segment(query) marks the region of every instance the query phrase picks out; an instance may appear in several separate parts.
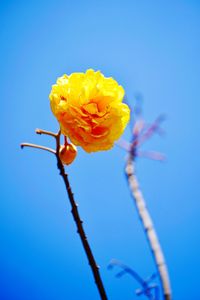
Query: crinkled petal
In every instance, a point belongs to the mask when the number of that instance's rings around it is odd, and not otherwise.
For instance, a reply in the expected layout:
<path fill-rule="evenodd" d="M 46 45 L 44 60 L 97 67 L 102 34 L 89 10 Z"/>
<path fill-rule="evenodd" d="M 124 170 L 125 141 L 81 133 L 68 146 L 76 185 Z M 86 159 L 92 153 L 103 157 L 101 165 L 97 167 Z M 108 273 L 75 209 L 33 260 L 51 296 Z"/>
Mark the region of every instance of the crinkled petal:
<path fill-rule="evenodd" d="M 122 102 L 124 95 L 124 89 L 112 78 L 107 78 L 99 71 L 95 72 L 94 70 L 90 69 L 83 73 L 73 73 L 70 75 L 64 75 L 59 77 L 55 85 L 53 85 L 49 98 L 52 111 L 60 124 L 62 133 L 69 137 L 74 144 L 80 146 L 87 152 L 94 152 L 103 150 L 107 150 L 113 147 L 115 141 L 122 135 L 130 117 L 130 110 L 128 106 Z"/>

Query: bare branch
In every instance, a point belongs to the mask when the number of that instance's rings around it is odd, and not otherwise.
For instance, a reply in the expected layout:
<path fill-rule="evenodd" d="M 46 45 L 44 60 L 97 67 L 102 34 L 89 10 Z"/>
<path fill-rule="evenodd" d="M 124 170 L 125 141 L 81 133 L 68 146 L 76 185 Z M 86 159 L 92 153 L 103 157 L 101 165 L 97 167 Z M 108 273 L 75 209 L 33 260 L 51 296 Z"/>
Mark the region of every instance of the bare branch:
<path fill-rule="evenodd" d="M 36 133 L 41 135 L 42 134 L 49 135 L 56 138 L 57 134 L 52 132 L 40 129 L 37 128 L 35 131 Z"/>
<path fill-rule="evenodd" d="M 60 142 L 60 135 L 61 133 L 60 130 L 56 136 L 56 150 L 57 166 L 60 172 L 61 177 L 63 178 L 70 202 L 72 208 L 71 212 L 72 214 L 77 227 L 77 231 L 80 237 L 83 246 L 87 256 L 89 264 L 91 267 L 95 281 L 96 284 L 100 295 L 102 300 L 107 300 L 106 292 L 105 291 L 102 280 L 101 279 L 99 271 L 99 266 L 97 265 L 91 249 L 88 241 L 87 237 L 83 228 L 83 222 L 80 217 L 78 210 L 78 206 L 75 201 L 69 181 L 68 176 L 65 172 L 64 166 L 61 161 L 59 156 Z"/>
<path fill-rule="evenodd" d="M 134 161 L 134 157 L 130 154 L 128 158 L 126 166 L 125 171 L 133 199 L 135 200 L 136 207 L 140 218 L 150 246 L 156 266 L 158 270 L 159 275 L 163 291 L 164 299 L 167 300 L 171 300 L 171 293 L 170 282 L 167 267 L 165 262 L 164 255 L 159 242 L 151 217 L 146 206 L 146 204 L 139 186 L 135 172 Z"/>
<path fill-rule="evenodd" d="M 83 228 L 83 222 L 80 217 L 78 210 L 78 206 L 75 201 L 74 198 L 69 181 L 68 176 L 65 172 L 64 166 L 61 160 L 59 155 L 60 147 L 60 141 L 61 131 L 59 130 L 57 134 L 55 134 L 51 132 L 39 129 L 36 129 L 36 133 L 39 134 L 44 134 L 52 136 L 56 138 L 56 151 L 50 148 L 38 145 L 27 143 L 23 143 L 21 144 L 21 148 L 25 147 L 29 147 L 36 148 L 48 151 L 56 155 L 57 161 L 57 166 L 60 172 L 60 174 L 63 179 L 68 195 L 70 203 L 72 208 L 71 212 L 72 214 L 77 227 L 77 231 L 79 235 L 86 254 L 88 259 L 89 264 L 92 270 L 93 275 L 101 298 L 103 300 L 107 300 L 107 296 L 100 275 L 99 270 L 99 266 L 97 265 L 91 249 L 88 241 L 87 237 Z"/>
<path fill-rule="evenodd" d="M 44 146 L 28 143 L 24 143 L 20 144 L 20 146 L 23 150 L 24 147 L 30 147 L 39 149 L 44 150 L 50 152 L 54 154 L 57 154 L 55 153 L 57 152 L 52 149 Z"/>

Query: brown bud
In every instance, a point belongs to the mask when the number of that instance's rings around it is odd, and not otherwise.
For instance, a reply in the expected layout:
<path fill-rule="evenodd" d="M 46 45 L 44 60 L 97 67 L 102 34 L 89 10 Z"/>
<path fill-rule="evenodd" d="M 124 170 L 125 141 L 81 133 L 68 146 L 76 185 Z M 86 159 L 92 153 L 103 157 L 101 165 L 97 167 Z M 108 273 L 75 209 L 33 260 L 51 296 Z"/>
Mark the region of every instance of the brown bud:
<path fill-rule="evenodd" d="M 77 149 L 76 146 L 71 143 L 68 144 L 64 145 L 63 144 L 60 148 L 59 155 L 62 162 L 64 164 L 68 165 L 72 163 L 76 157 L 77 153 Z"/>

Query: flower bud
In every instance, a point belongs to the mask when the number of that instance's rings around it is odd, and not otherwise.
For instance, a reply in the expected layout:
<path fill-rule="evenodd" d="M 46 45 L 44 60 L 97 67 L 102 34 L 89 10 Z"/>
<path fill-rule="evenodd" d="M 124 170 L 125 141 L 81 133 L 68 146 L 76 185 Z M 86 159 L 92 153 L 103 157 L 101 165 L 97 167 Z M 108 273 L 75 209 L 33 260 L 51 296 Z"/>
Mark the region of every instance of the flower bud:
<path fill-rule="evenodd" d="M 72 163 L 76 157 L 77 153 L 77 149 L 75 145 L 71 143 L 70 144 L 62 145 L 60 148 L 59 155 L 62 162 L 64 164 L 68 165 Z"/>

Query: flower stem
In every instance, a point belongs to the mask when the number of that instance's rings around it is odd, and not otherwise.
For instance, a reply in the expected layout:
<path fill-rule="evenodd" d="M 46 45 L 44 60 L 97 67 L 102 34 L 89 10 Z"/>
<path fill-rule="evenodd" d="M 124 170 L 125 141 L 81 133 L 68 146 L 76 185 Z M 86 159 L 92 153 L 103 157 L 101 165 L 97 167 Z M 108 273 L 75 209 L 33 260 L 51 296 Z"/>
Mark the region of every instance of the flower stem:
<path fill-rule="evenodd" d="M 170 282 L 167 268 L 164 257 L 154 226 L 150 215 L 146 206 L 146 204 L 141 191 L 140 190 L 139 186 L 135 172 L 134 159 L 133 155 L 129 154 L 125 171 L 131 192 L 133 198 L 134 198 L 137 210 L 147 237 L 148 242 L 152 252 L 154 259 L 159 275 L 162 287 L 164 298 L 166 300 L 171 300 L 171 293 Z"/>
<path fill-rule="evenodd" d="M 78 206 L 75 201 L 74 198 L 69 181 L 68 176 L 65 172 L 65 170 L 59 156 L 60 142 L 60 133 L 59 131 L 56 137 L 56 142 L 57 146 L 56 148 L 57 166 L 60 172 L 61 177 L 63 178 L 70 202 L 72 208 L 71 212 L 72 214 L 77 227 L 77 231 L 79 235 L 86 254 L 95 280 L 100 296 L 102 300 L 107 300 L 106 292 L 105 291 L 100 275 L 99 271 L 99 267 L 97 265 L 91 249 L 87 238 L 83 228 L 83 222 L 80 217 L 78 210 Z"/>
<path fill-rule="evenodd" d="M 83 228 L 83 222 L 80 217 L 78 210 L 78 206 L 75 201 L 74 198 L 69 181 L 68 176 L 65 172 L 64 166 L 61 160 L 59 155 L 60 145 L 60 139 L 61 131 L 60 131 L 56 134 L 51 132 L 39 129 L 36 129 L 36 133 L 39 134 L 44 134 L 49 135 L 55 137 L 56 141 L 56 151 L 50 148 L 38 145 L 27 143 L 23 143 L 21 144 L 21 148 L 28 147 L 36 148 L 48 151 L 56 155 L 57 161 L 57 166 L 60 172 L 60 174 L 63 179 L 68 195 L 71 206 L 71 211 L 75 222 L 77 227 L 77 231 L 79 235 L 90 265 L 100 296 L 101 300 L 107 300 L 107 296 L 100 275 L 99 271 L 99 267 L 96 263 L 95 259 L 89 244 L 87 237 Z"/>

